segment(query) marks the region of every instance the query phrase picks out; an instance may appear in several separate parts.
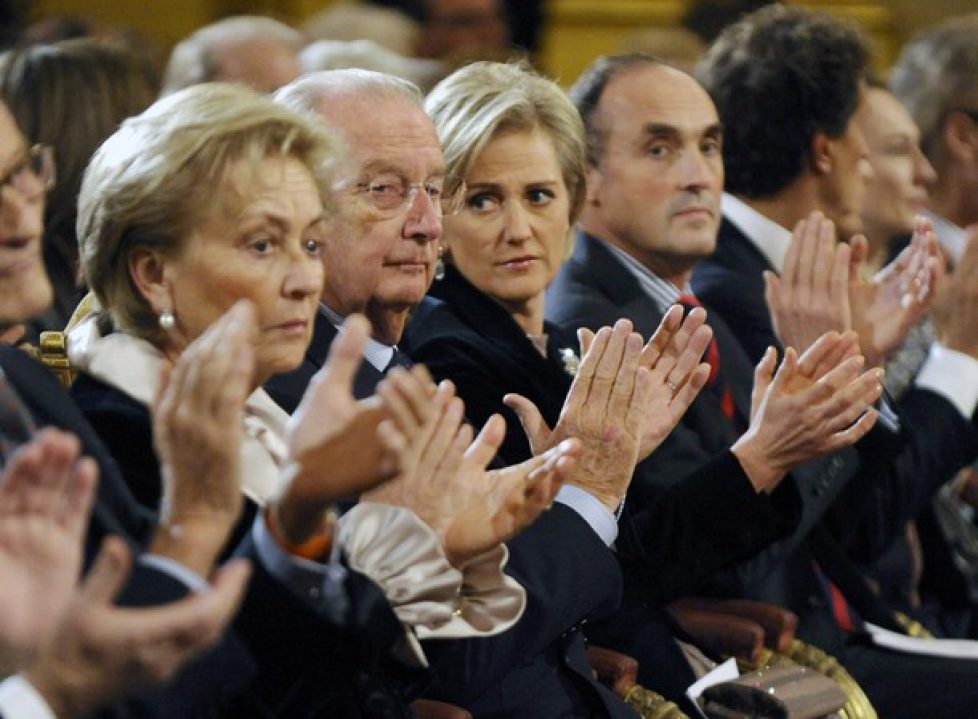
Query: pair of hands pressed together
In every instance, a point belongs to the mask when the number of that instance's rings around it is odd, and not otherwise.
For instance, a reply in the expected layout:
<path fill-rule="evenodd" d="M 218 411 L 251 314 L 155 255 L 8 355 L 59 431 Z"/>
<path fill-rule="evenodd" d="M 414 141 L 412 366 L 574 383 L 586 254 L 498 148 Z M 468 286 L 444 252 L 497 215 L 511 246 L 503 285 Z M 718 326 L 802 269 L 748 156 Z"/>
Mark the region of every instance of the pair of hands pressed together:
<path fill-rule="evenodd" d="M 870 279 L 863 276 L 869 247 L 865 236 L 857 235 L 848 244 L 837 242 L 834 224 L 820 212 L 814 212 L 795 227 L 780 277 L 769 271 L 765 273 L 766 297 L 775 330 L 783 345 L 803 352 L 826 332 L 854 330 L 868 367 L 881 367 L 888 356 L 901 345 L 910 329 L 920 321 L 931 305 L 944 275 L 944 267 L 931 221 L 919 217 L 909 246 Z"/>
<path fill-rule="evenodd" d="M 473 440 L 473 431 L 463 420 L 463 407 L 449 382 L 436 387 L 424 367 L 395 370 L 379 385 L 377 395 L 357 402 L 350 391 L 369 331 L 369 323 L 360 316 L 348 317 L 323 368 L 314 378 L 290 424 L 288 439 L 291 459 L 286 490 L 273 506 L 277 523 L 290 542 L 301 543 L 320 527 L 324 511 L 338 499 L 361 495 L 361 499 L 409 508 L 436 532 L 450 561 L 457 566 L 511 538 L 535 519 L 550 504 L 561 483 L 573 469 L 577 444 L 571 440 L 542 455 L 504 470 L 486 470 L 504 437 L 505 425 L 501 417 L 493 417 Z"/>

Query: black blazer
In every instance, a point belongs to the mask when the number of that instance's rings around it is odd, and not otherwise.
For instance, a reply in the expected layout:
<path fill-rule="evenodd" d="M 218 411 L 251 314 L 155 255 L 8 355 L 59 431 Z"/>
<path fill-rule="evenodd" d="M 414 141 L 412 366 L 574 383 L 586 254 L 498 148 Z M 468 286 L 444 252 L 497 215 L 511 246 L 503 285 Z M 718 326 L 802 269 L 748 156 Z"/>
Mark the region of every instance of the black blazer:
<path fill-rule="evenodd" d="M 864 507 L 866 511 L 846 546 L 860 560 L 869 561 L 880 555 L 902 531 L 905 524 L 927 506 L 933 493 L 957 471 L 978 456 L 978 433 L 973 422 L 966 421 L 951 403 L 934 392 L 911 386 L 894 406 L 901 418 L 901 433 L 895 437 L 879 425 L 858 446 L 866 470 L 874 475 L 852 506 Z M 724 218 L 719 232 L 716 253 L 698 263 L 693 274 L 693 286 L 698 295 L 726 320 L 751 357 L 758 358 L 766 346 L 778 343 L 764 298 L 763 271 L 774 269 L 753 244 L 736 226 Z M 851 512 L 847 511 L 845 520 L 836 523 L 838 532 L 852 531 Z"/>
<path fill-rule="evenodd" d="M 798 468 L 781 485 L 796 485 L 802 504 L 802 517 L 792 534 L 738 565 L 735 572 L 719 575 L 708 589 L 719 594 L 750 597 L 773 602 L 792 609 L 801 617 L 800 635 L 830 651 L 839 651 L 845 639 L 835 625 L 820 583 L 812 570 L 813 555 L 809 536 L 838 497 L 872 483 L 867 472 L 862 483 L 851 482 L 860 469 L 858 454 L 848 450 Z M 585 326 L 596 328 L 624 316 L 632 320 L 644 335 L 651 333 L 661 320 L 661 312 L 630 272 L 605 244 L 597 239 L 580 233 L 572 258 L 567 262 L 548 292 L 548 315 L 570 327 Z M 703 392 L 674 432 L 649 460 L 653 468 L 639 501 L 649 501 L 707 462 L 729 444 L 737 436 L 713 395 Z M 740 412 L 746 412 L 753 379 L 751 364 L 726 326 L 706 302 L 729 384 Z"/>
<path fill-rule="evenodd" d="M 338 333 L 321 307 L 315 318 L 313 336 L 302 363 L 299 367 L 291 372 L 274 376 L 263 387 L 275 401 L 290 414 L 295 411 L 312 377 L 325 363 L 331 343 Z M 367 362 L 363 361 L 354 379 L 354 395 L 358 398 L 370 397 L 383 375 Z"/>
<path fill-rule="evenodd" d="M 403 632 L 381 589 L 364 576 L 350 570 L 342 588 L 351 606 L 344 616 L 338 618 L 306 602 L 268 574 L 257 559 L 249 530 L 256 509 L 249 502 L 246 513 L 225 553 L 250 557 L 255 571 L 242 609 L 234 624 L 234 637 L 241 643 L 251 671 L 235 676 L 230 689 L 220 698 L 222 716 L 303 717 L 342 715 L 352 717 L 408 718 L 407 697 L 418 693 L 426 676 L 403 667 L 390 658 L 390 651 Z M 159 470 L 152 441 L 151 417 L 146 407 L 118 390 L 86 375 L 81 374 L 71 390 L 82 412 L 117 457 L 126 483 L 131 480 L 141 496 L 159 498 L 161 490 Z M 206 675 L 189 670 L 184 673 L 198 681 Z M 151 505 L 137 505 L 142 513 L 151 513 Z M 169 716 L 195 716 L 189 711 Z"/>
<path fill-rule="evenodd" d="M 541 719 L 564 717 L 635 717 L 631 709 L 595 680 L 585 654 L 585 642 L 579 627 L 589 619 L 610 614 L 620 601 L 621 574 L 613 555 L 578 514 L 558 504 L 508 544 L 511 556 L 505 571 L 527 590 L 527 607 L 517 625 L 498 636 L 463 640 L 428 641 L 424 645 L 434 671 L 434 682 L 424 695 L 461 705 L 480 718 Z M 314 338 L 302 367 L 292 373 L 273 379 L 265 388 L 286 410 L 303 395 L 305 385 L 324 361 L 336 331 L 321 312 L 317 319 Z M 382 375 L 365 362 L 355 384 L 356 397 L 370 396 Z"/>
<path fill-rule="evenodd" d="M 798 517 L 797 494 L 790 484 L 770 498 L 756 493 L 731 453 L 722 450 L 708 463 L 653 497 L 645 495 L 658 473 L 651 462 L 642 463 L 636 471 L 616 552 L 630 577 L 644 576 L 644 599 L 657 603 L 696 590 L 698 582 L 724 567 L 750 555 L 790 530 Z M 520 393 L 536 403 L 549 425 L 555 424 L 571 382 L 561 360 L 561 348 L 577 348 L 572 334 L 548 321 L 548 356 L 544 358 L 502 306 L 476 289 L 453 268 L 448 268 L 444 279 L 437 283 L 408 324 L 404 345 L 415 359 L 425 363 L 436 377 L 453 380 L 471 418 L 481 422 L 497 411 L 506 417 L 508 432 L 502 452 L 507 463 L 521 462 L 532 456 L 516 415 L 501 403 L 506 392 Z"/>

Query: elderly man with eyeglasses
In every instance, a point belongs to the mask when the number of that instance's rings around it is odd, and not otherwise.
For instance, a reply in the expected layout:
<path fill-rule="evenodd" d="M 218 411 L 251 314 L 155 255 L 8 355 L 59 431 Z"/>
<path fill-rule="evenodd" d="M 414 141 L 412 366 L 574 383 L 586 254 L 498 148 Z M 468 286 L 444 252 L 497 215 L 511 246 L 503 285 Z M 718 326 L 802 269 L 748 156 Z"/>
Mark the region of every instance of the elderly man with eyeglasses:
<path fill-rule="evenodd" d="M 292 411 L 336 336 L 341 319 L 353 311 L 366 314 L 374 330 L 353 389 L 358 396 L 368 395 L 391 367 L 410 363 L 397 348 L 411 309 L 421 303 L 434 277 L 443 215 L 457 209 L 466 190 L 446 181 L 444 159 L 434 126 L 423 109 L 421 93 L 410 83 L 382 74 L 354 69 L 310 74 L 279 91 L 275 98 L 293 110 L 318 113 L 346 142 L 351 157 L 350 182 L 339 190 L 339 211 L 331 227 L 322 253 L 326 278 L 314 336 L 300 369 L 272 379 L 265 388 L 287 410 Z M 613 519 L 589 489 L 591 478 L 578 472 L 555 500 L 553 507 L 508 544 L 510 555 L 506 571 L 527 590 L 527 607 L 520 621 L 509 630 L 493 638 L 426 642 L 425 650 L 437 679 L 430 696 L 465 706 L 478 716 L 541 719 L 545 717 L 635 717 L 631 709 L 596 681 L 586 657 L 581 625 L 593 616 L 608 614 L 619 602 L 622 575 L 610 546 L 618 532 Z"/>

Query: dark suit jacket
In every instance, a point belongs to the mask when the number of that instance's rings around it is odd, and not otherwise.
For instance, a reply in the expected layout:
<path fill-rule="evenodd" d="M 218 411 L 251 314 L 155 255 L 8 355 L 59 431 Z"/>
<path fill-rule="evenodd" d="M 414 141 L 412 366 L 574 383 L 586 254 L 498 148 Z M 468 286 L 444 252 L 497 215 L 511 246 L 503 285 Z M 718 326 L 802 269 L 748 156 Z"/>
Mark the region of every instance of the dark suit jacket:
<path fill-rule="evenodd" d="M 933 493 L 961 467 L 972 461 L 978 453 L 978 435 L 973 422 L 966 421 L 948 400 L 933 392 L 911 386 L 895 405 L 901 417 L 902 432 L 897 442 L 872 443 L 887 431 L 880 427 L 859 445 L 868 470 L 876 475 L 857 505 L 866 509 L 857 529 L 845 546 L 861 560 L 869 561 L 882 554 L 902 531 L 904 525 L 926 507 Z M 716 253 L 697 264 L 693 274 L 693 288 L 703 300 L 726 320 L 751 357 L 758 359 L 768 345 L 778 345 L 765 301 L 762 273 L 773 268 L 747 237 L 725 218 L 719 232 Z"/>
<path fill-rule="evenodd" d="M 577 513 L 558 504 L 508 544 L 511 556 L 505 571 L 527 590 L 527 608 L 516 626 L 496 637 L 427 642 L 425 648 L 434 669 L 434 683 L 424 695 L 463 706 L 479 718 L 540 719 L 563 717 L 634 717 L 633 711 L 595 680 L 585 654 L 585 643 L 579 627 L 591 618 L 610 614 L 620 601 L 621 574 L 613 555 Z M 317 318 L 313 339 L 304 364 L 291 374 L 273 379 L 265 388 L 286 410 L 303 395 L 305 385 L 325 359 L 336 330 L 322 313 Z M 357 397 L 369 396 L 382 375 L 365 363 L 354 387 Z"/>
<path fill-rule="evenodd" d="M 331 343 L 338 333 L 321 307 L 315 318 L 313 336 L 302 363 L 298 368 L 288 373 L 277 375 L 265 384 L 264 388 L 277 403 L 290 414 L 295 411 L 312 377 L 325 363 Z M 365 360 L 361 365 L 354 379 L 354 395 L 360 399 L 372 394 L 383 375 Z"/>
<path fill-rule="evenodd" d="M 626 503 L 622 533 L 616 545 L 618 556 L 631 577 L 643 576 L 646 601 L 662 602 L 696 590 L 697 583 L 722 568 L 750 555 L 790 530 L 799 517 L 797 492 L 790 483 L 770 497 L 756 494 L 733 455 L 722 449 L 712 460 L 655 497 L 644 495 L 658 473 L 650 461 L 638 466 L 633 482 L 636 488 Z M 571 382 L 560 357 L 561 348 L 577 348 L 572 335 L 547 322 L 548 356 L 544 358 L 502 306 L 476 289 L 453 268 L 448 268 L 444 280 L 437 282 L 408 325 L 403 345 L 412 357 L 428 366 L 436 378 L 453 380 L 472 420 L 483 422 L 494 413 L 504 414 L 509 430 L 501 453 L 507 463 L 521 462 L 532 456 L 516 415 L 503 405 L 502 396 L 508 392 L 523 394 L 536 404 L 550 427 L 556 423 Z"/>
<path fill-rule="evenodd" d="M 252 506 L 226 553 L 250 557 L 255 571 L 231 637 L 244 668 L 236 667 L 219 653 L 213 667 L 190 665 L 178 679 L 189 686 L 206 685 L 194 692 L 202 697 L 199 707 L 186 702 L 187 688 L 163 691 L 180 702 L 178 710 L 162 709 L 159 716 L 188 717 L 217 712 L 222 716 L 291 717 L 335 716 L 407 718 L 406 700 L 402 694 L 412 691 L 422 677 L 387 659 L 391 648 L 401 635 L 401 628 L 381 590 L 367 578 L 350 570 L 342 588 L 349 600 L 349 611 L 341 619 L 319 611 L 268 574 L 256 557 L 248 529 L 255 512 Z M 150 415 L 144 406 L 117 390 L 82 374 L 72 389 L 82 411 L 118 459 L 121 467 L 101 449 L 104 474 L 118 490 L 110 499 L 117 502 L 122 495 L 129 511 L 150 518 L 149 527 L 156 523 L 151 507 L 134 501 L 126 486 L 131 477 L 143 496 L 159 498 L 161 482 L 153 448 Z M 72 409 L 80 434 L 92 436 L 92 430 L 59 387 L 60 404 Z M 145 591 L 143 582 L 135 584 L 137 591 Z M 100 483 L 100 494 L 106 487 L 104 478 Z M 136 598 L 135 603 L 151 603 Z"/>
<path fill-rule="evenodd" d="M 809 536 L 836 499 L 853 485 L 850 481 L 860 466 L 856 452 L 849 450 L 797 469 L 782 484 L 796 484 L 802 500 L 802 517 L 792 534 L 739 565 L 736 572 L 719 576 L 709 590 L 721 594 L 746 596 L 773 602 L 792 609 L 801 616 L 801 635 L 826 649 L 838 651 L 844 639 L 834 623 L 820 583 L 812 571 L 812 556 Z M 548 315 L 569 327 L 585 326 L 596 328 L 627 316 L 645 337 L 652 333 L 661 319 L 661 311 L 642 289 L 637 280 L 605 244 L 595 238 L 579 234 L 573 257 L 567 262 L 548 292 Z M 675 431 L 649 460 L 653 467 L 642 495 L 636 495 L 636 501 L 648 502 L 702 466 L 737 436 L 713 395 L 703 391 Z M 710 324 L 715 333 L 725 373 L 740 413 L 749 414 L 749 395 L 753 380 L 753 368 L 729 330 L 707 304 Z"/>

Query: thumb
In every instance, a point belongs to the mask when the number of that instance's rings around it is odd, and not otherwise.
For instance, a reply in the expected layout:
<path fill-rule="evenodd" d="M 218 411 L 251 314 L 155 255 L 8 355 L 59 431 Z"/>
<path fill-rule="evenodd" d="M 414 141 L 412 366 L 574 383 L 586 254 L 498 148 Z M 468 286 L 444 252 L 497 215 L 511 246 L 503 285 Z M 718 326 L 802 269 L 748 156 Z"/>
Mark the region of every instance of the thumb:
<path fill-rule="evenodd" d="M 361 315 L 356 314 L 348 317 L 342 325 L 341 331 L 330 347 L 326 362 L 318 374 L 324 379 L 342 386 L 352 386 L 353 380 L 362 362 L 362 353 L 367 341 L 370 331 L 370 322 Z"/>
<path fill-rule="evenodd" d="M 103 540 L 99 553 L 81 586 L 81 595 L 85 601 L 97 604 L 111 604 L 121 591 L 130 573 L 132 558 L 128 545 L 119 537 L 109 536 Z"/>
<path fill-rule="evenodd" d="M 774 370 L 776 365 L 777 353 L 773 347 L 769 346 L 762 357 L 755 369 L 754 376 L 754 382 L 751 395 L 751 410 L 752 420 L 754 415 L 760 407 L 764 397 L 772 381 Z"/>
<path fill-rule="evenodd" d="M 527 398 L 517 394 L 506 394 L 503 399 L 504 404 L 516 413 L 534 454 L 538 454 L 546 448 L 547 440 L 551 431 L 535 404 Z"/>

